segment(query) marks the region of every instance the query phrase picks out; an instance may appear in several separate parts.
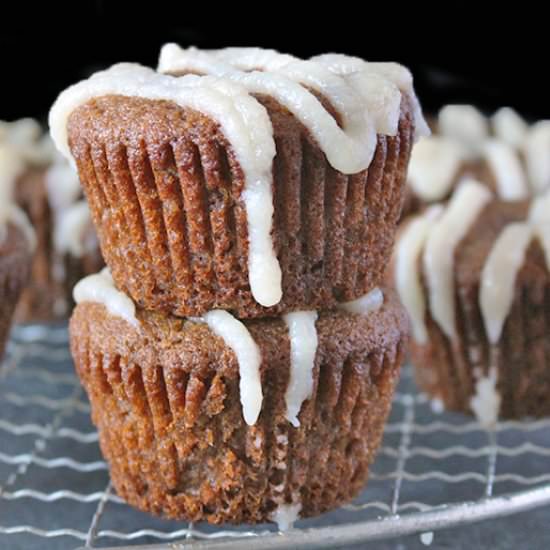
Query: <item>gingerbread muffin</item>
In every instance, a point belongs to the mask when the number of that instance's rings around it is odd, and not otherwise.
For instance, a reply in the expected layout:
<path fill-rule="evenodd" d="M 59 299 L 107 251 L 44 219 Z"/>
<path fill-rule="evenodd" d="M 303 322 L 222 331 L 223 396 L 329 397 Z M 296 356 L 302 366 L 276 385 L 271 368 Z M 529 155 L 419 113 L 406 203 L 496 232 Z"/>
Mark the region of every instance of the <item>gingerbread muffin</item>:
<path fill-rule="evenodd" d="M 103 264 L 87 207 L 82 205 L 82 194 L 76 173 L 63 158 L 55 154 L 53 143 L 43 132 L 38 122 L 32 119 L 23 119 L 10 123 L 0 122 L 0 200 L 17 203 L 28 216 L 35 230 L 37 241 L 29 284 L 22 294 L 16 313 L 17 321 L 46 321 L 67 316 L 72 302 L 72 288 L 77 280 L 100 269 Z"/>
<path fill-rule="evenodd" d="M 447 200 L 463 177 L 473 177 L 486 185 L 496 196 L 505 201 L 524 200 L 541 193 L 550 186 L 550 161 L 548 161 L 550 148 L 550 122 L 542 121 L 530 126 L 511 108 L 501 108 L 490 120 L 471 105 L 448 105 L 441 110 L 434 126 L 434 135 L 417 143 L 411 157 L 403 216 L 417 212 L 430 203 Z"/>
<path fill-rule="evenodd" d="M 389 411 L 403 353 L 407 324 L 403 311 L 391 293 L 361 315 L 344 311 L 291 313 L 280 318 L 239 321 L 226 311 L 213 311 L 200 318 L 185 319 L 138 309 L 125 294 L 116 290 L 107 270 L 80 282 L 74 290 L 77 304 L 70 323 L 71 347 L 77 371 L 90 399 L 93 419 L 98 428 L 102 451 L 110 466 L 112 481 L 119 495 L 136 508 L 167 517 L 194 521 L 250 523 L 277 521 L 283 528 L 295 519 L 325 512 L 353 498 L 365 483 Z"/>
<path fill-rule="evenodd" d="M 22 291 L 28 280 L 32 258 L 36 243 L 36 238 L 29 222 L 24 213 L 14 205 L 0 202 L 0 359 L 3 354 L 15 307 Z"/>
<path fill-rule="evenodd" d="M 412 322 L 411 358 L 419 384 L 429 395 L 442 401 L 448 409 L 475 413 L 484 425 L 492 426 L 498 418 L 515 418 L 550 415 L 550 342 L 548 338 L 550 323 L 550 193 L 532 202 L 506 202 L 496 200 L 484 184 L 471 180 L 463 180 L 447 205 L 435 205 L 406 221 L 398 236 L 393 265 L 394 283 Z"/>
<path fill-rule="evenodd" d="M 340 55 L 326 55 L 304 61 L 269 50 L 232 48 L 208 52 L 168 45 L 163 48 L 158 73 L 140 65 L 122 64 L 97 74 L 63 92 L 50 112 L 50 129 L 58 147 L 76 163 L 99 237 L 103 254 L 118 288 L 127 293 L 142 308 L 181 316 L 200 315 L 212 309 L 227 309 L 242 319 L 273 315 L 300 309 L 325 308 L 360 297 L 379 284 L 389 256 L 401 207 L 408 159 L 414 136 L 427 132 L 412 85 L 411 75 L 404 67 L 389 63 L 370 63 Z"/>

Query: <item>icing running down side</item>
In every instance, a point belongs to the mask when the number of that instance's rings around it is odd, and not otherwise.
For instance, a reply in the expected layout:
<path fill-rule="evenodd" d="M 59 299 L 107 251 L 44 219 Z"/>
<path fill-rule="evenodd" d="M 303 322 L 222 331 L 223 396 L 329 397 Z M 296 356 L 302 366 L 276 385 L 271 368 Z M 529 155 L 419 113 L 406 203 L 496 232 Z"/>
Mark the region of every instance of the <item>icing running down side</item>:
<path fill-rule="evenodd" d="M 431 233 L 435 224 L 440 217 L 444 209 L 443 205 L 433 205 L 420 216 L 409 223 L 397 243 L 395 254 L 395 284 L 402 303 L 408 313 L 414 338 L 418 343 L 423 344 L 427 342 L 428 336 L 425 322 L 426 302 L 419 270 L 420 261 L 426 241 Z"/>
<path fill-rule="evenodd" d="M 501 397 L 497 389 L 497 381 L 498 375 L 497 368 L 493 366 L 489 368 L 488 376 L 482 376 L 476 373 L 475 393 L 470 400 L 470 408 L 483 428 L 487 429 L 494 428 L 498 419 L 501 402 Z"/>
<path fill-rule="evenodd" d="M 444 199 L 449 193 L 461 166 L 468 154 L 462 145 L 457 141 L 438 136 L 431 136 L 422 140 L 413 148 L 408 171 L 408 182 L 415 194 L 427 202 Z"/>
<path fill-rule="evenodd" d="M 226 344 L 234 351 L 239 365 L 240 381 L 239 386 L 241 403 L 245 422 L 249 425 L 255 425 L 261 410 L 263 397 L 261 384 L 260 367 L 262 360 L 261 352 L 245 325 L 226 311 L 220 310 L 214 310 L 205 314 L 200 318 L 193 318 L 192 320 L 205 322 L 214 333 L 223 339 Z"/>
<path fill-rule="evenodd" d="M 488 136 L 489 129 L 487 121 L 483 114 L 471 105 L 447 105 L 440 110 L 438 117 L 438 121 L 439 131 L 441 135 L 456 140 L 464 146 L 466 151 L 470 152 L 471 156 L 475 156 L 480 149 L 481 145 Z"/>
<path fill-rule="evenodd" d="M 72 205 L 67 207 L 58 215 L 54 229 L 54 249 L 61 254 L 69 254 L 76 258 L 82 257 L 86 252 L 85 236 L 91 225 L 91 218 L 89 209 L 86 201 L 80 201 Z"/>
<path fill-rule="evenodd" d="M 492 125 L 495 136 L 502 141 L 517 149 L 522 147 L 527 135 L 528 130 L 528 126 L 524 119 L 515 111 L 508 107 L 502 107 L 492 116 Z"/>
<path fill-rule="evenodd" d="M 352 313 L 362 315 L 366 315 L 371 312 L 376 311 L 382 307 L 384 300 L 383 291 L 377 287 L 365 295 L 355 300 L 347 302 L 339 303 L 337 308 Z"/>
<path fill-rule="evenodd" d="M 283 532 L 292 529 L 294 523 L 299 519 L 299 515 L 302 507 L 301 503 L 297 503 L 293 504 L 279 504 L 273 513 L 272 512 L 271 520 L 277 524 L 279 531 Z"/>
<path fill-rule="evenodd" d="M 435 205 L 413 219 L 405 228 L 396 245 L 394 280 L 401 300 L 411 320 L 413 336 L 417 344 L 427 343 L 427 332 L 424 320 L 427 309 L 451 341 L 455 335 L 455 285 L 453 271 L 453 260 L 455 248 L 468 233 L 472 225 L 481 213 L 491 194 L 477 182 L 470 181 L 462 184 L 446 207 Z M 492 345 L 496 345 L 500 339 L 515 296 L 517 275 L 524 264 L 526 254 L 532 241 L 537 239 L 545 255 L 546 267 L 550 272 L 550 192 L 532 201 L 528 217 L 525 221 L 510 223 L 504 227 L 493 244 L 481 271 L 478 301 L 487 338 Z M 426 298 L 422 282 L 422 267 L 429 298 Z M 423 266 L 419 260 L 421 256 L 423 260 Z"/>
<path fill-rule="evenodd" d="M 494 139 L 489 139 L 484 145 L 483 150 L 485 158 L 496 180 L 497 190 L 497 194 L 502 200 L 509 201 L 514 201 L 524 199 L 529 196 L 529 190 L 519 156 L 513 148 L 505 142 Z"/>
<path fill-rule="evenodd" d="M 468 231 L 492 196 L 488 189 L 482 184 L 471 179 L 465 179 L 459 186 L 451 199 L 447 208 L 435 225 L 427 239 L 423 257 L 424 268 L 429 294 L 429 300 L 432 316 L 449 338 L 453 340 L 455 333 L 454 253 L 456 248 Z"/>
<path fill-rule="evenodd" d="M 286 417 L 295 428 L 301 426 L 298 418 L 303 402 L 311 396 L 313 389 L 313 371 L 316 352 L 318 344 L 318 338 L 315 323 L 318 317 L 317 312 L 313 311 L 292 312 L 282 316 L 289 330 L 290 347 L 290 377 L 285 396 L 287 409 Z"/>
<path fill-rule="evenodd" d="M 396 64 L 367 63 L 361 60 L 339 56 L 337 64 L 324 56 L 305 61 L 270 50 L 235 48 L 213 51 L 201 51 L 194 48 L 183 49 L 174 44 L 167 44 L 161 51 L 159 71 L 173 73 L 200 73 L 181 76 L 163 75 L 139 65 L 119 64 L 69 88 L 60 95 L 50 112 L 51 134 L 58 148 L 70 159 L 67 139 L 67 120 L 73 110 L 93 98 L 110 94 L 171 101 L 181 106 L 201 112 L 218 123 L 244 173 L 245 185 L 242 196 L 247 212 L 249 245 L 249 282 L 253 297 L 260 304 L 267 307 L 275 305 L 282 299 L 281 272 L 273 247 L 271 234 L 273 213 L 272 168 L 275 146 L 271 121 L 266 110 L 253 94 L 269 95 L 288 109 L 309 131 L 334 168 L 346 174 L 355 174 L 369 167 L 377 144 L 377 132 L 395 135 L 400 114 L 401 94 L 406 93 L 415 106 L 417 132 L 421 135 L 428 132 L 412 87 L 412 77 L 406 69 Z M 341 127 L 313 92 L 319 93 L 328 99 L 339 115 Z M 360 68 L 349 71 L 349 63 Z"/>
<path fill-rule="evenodd" d="M 139 323 L 136 317 L 136 307 L 132 300 L 124 293 L 116 289 L 112 277 L 108 268 L 104 268 L 101 272 L 86 277 L 77 283 L 73 290 L 73 295 L 74 299 L 77 304 L 84 302 L 93 302 L 102 304 L 113 315 L 121 318 L 125 320 L 130 324 L 137 328 Z"/>

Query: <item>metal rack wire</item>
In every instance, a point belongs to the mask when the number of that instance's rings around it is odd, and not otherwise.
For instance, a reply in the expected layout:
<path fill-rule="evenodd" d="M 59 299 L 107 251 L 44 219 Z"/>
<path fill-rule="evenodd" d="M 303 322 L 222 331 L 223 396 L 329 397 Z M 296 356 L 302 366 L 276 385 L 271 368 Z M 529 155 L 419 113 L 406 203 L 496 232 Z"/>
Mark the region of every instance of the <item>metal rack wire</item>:
<path fill-rule="evenodd" d="M 492 432 L 484 431 L 477 422 L 459 415 L 439 412 L 427 398 L 415 390 L 410 370 L 405 368 L 378 458 L 373 466 L 368 486 L 354 503 L 318 518 L 299 521 L 292 531 L 280 535 L 273 526 L 224 528 L 160 520 L 130 509 L 114 493 L 109 482 L 107 467 L 99 452 L 96 434 L 89 418 L 89 406 L 72 369 L 68 347 L 66 327 L 27 326 L 15 328 L 0 369 L 0 547 L 20 545 L 26 548 L 42 548 L 47 537 L 49 548 L 100 547 L 118 547 L 136 544 L 164 544 L 183 540 L 186 548 L 321 548 L 435 529 L 512 513 L 550 503 L 550 419 L 526 422 L 500 422 Z"/>

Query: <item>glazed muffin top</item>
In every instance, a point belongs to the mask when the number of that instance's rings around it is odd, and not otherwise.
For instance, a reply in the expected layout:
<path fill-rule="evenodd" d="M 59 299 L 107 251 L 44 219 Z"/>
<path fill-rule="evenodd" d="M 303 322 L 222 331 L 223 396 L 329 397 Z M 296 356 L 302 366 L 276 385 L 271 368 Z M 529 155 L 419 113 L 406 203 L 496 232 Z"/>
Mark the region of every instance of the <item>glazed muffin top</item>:
<path fill-rule="evenodd" d="M 257 303 L 267 307 L 278 304 L 282 298 L 281 271 L 272 243 L 273 215 L 272 174 L 275 151 L 272 122 L 264 105 L 259 101 L 260 97 L 274 100 L 306 127 L 333 168 L 345 174 L 354 174 L 366 169 L 372 161 L 377 142 L 377 134 L 397 135 L 402 95 L 406 95 L 413 104 L 417 135 L 426 135 L 428 131 L 412 88 L 412 78 L 408 70 L 394 63 L 368 63 L 360 59 L 335 54 L 319 56 L 306 61 L 270 50 L 251 48 L 229 48 L 213 51 L 200 51 L 194 48 L 182 49 L 171 43 L 162 48 L 158 72 L 136 64 L 119 64 L 69 88 L 61 94 L 50 112 L 51 133 L 59 149 L 69 158 L 68 123 L 71 114 L 80 106 L 96 98 L 114 95 L 170 102 L 208 117 L 220 128 L 243 172 L 245 186 L 242 195 L 247 214 L 249 282 L 252 294 Z"/>
<path fill-rule="evenodd" d="M 442 108 L 434 124 L 435 130 L 433 135 L 419 143 L 413 150 L 410 161 L 408 183 L 411 192 L 420 203 L 429 203 L 445 199 L 463 176 L 472 176 L 486 184 L 501 200 L 522 200 L 541 192 L 550 186 L 550 163 L 548 152 L 550 148 L 550 121 L 541 121 L 529 126 L 521 116 L 509 107 L 500 108 L 490 119 L 471 105 L 448 105 Z"/>
<path fill-rule="evenodd" d="M 407 220 L 399 234 L 394 255 L 393 272 L 395 284 L 401 299 L 410 316 L 414 340 L 420 344 L 426 344 L 428 336 L 425 320 L 427 310 L 446 336 L 453 341 L 457 336 L 455 305 L 455 294 L 458 290 L 471 295 L 473 300 L 478 301 L 487 338 L 492 345 L 498 343 L 515 295 L 517 283 L 520 279 L 528 287 L 531 281 L 550 281 L 550 192 L 532 201 L 507 202 L 495 200 L 485 184 L 466 178 L 460 184 L 448 203 L 432 205 L 420 214 Z"/>

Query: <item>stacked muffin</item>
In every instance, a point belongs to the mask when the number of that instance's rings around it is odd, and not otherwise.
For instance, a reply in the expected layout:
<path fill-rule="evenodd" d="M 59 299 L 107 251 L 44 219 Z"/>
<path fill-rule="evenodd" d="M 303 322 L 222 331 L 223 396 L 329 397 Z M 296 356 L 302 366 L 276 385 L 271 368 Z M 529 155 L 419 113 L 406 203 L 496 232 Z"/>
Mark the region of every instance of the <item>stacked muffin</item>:
<path fill-rule="evenodd" d="M 408 324 L 393 295 L 377 289 L 387 265 L 404 194 L 404 179 L 414 135 L 426 130 L 408 71 L 396 64 L 370 64 L 356 58 L 331 54 L 304 61 L 266 49 L 227 49 L 208 52 L 164 46 L 158 72 L 133 64 L 116 65 L 62 92 L 49 116 L 55 144 L 76 163 L 109 270 L 82 280 L 73 291 L 77 305 L 70 322 L 71 346 L 76 368 L 90 398 L 93 416 L 118 494 L 138 508 L 178 519 L 243 522 L 277 521 L 283 528 L 297 518 L 321 513 L 353 497 L 364 484 L 388 414 L 402 356 Z"/>
<path fill-rule="evenodd" d="M 62 157 L 55 154 L 54 147 L 49 136 L 43 134 L 40 124 L 35 120 L 27 118 L 8 123 L 0 121 L 0 203 L 15 203 L 25 212 L 34 228 L 37 242 L 33 260 L 30 280 L 20 299 L 16 315 L 18 321 L 44 321 L 67 316 L 71 301 L 72 287 L 83 275 L 97 271 L 103 265 L 87 206 L 82 197 L 77 175 Z"/>
<path fill-rule="evenodd" d="M 404 215 L 414 213 L 432 203 L 448 199 L 463 177 L 472 177 L 486 185 L 495 196 L 505 201 L 520 201 L 541 193 L 550 186 L 550 163 L 547 152 L 550 148 L 550 121 L 542 121 L 529 125 L 513 110 L 505 107 L 500 109 L 489 119 L 471 105 L 447 105 L 440 111 L 434 126 L 435 134 L 419 143 L 412 153 L 408 177 L 408 187 Z"/>

